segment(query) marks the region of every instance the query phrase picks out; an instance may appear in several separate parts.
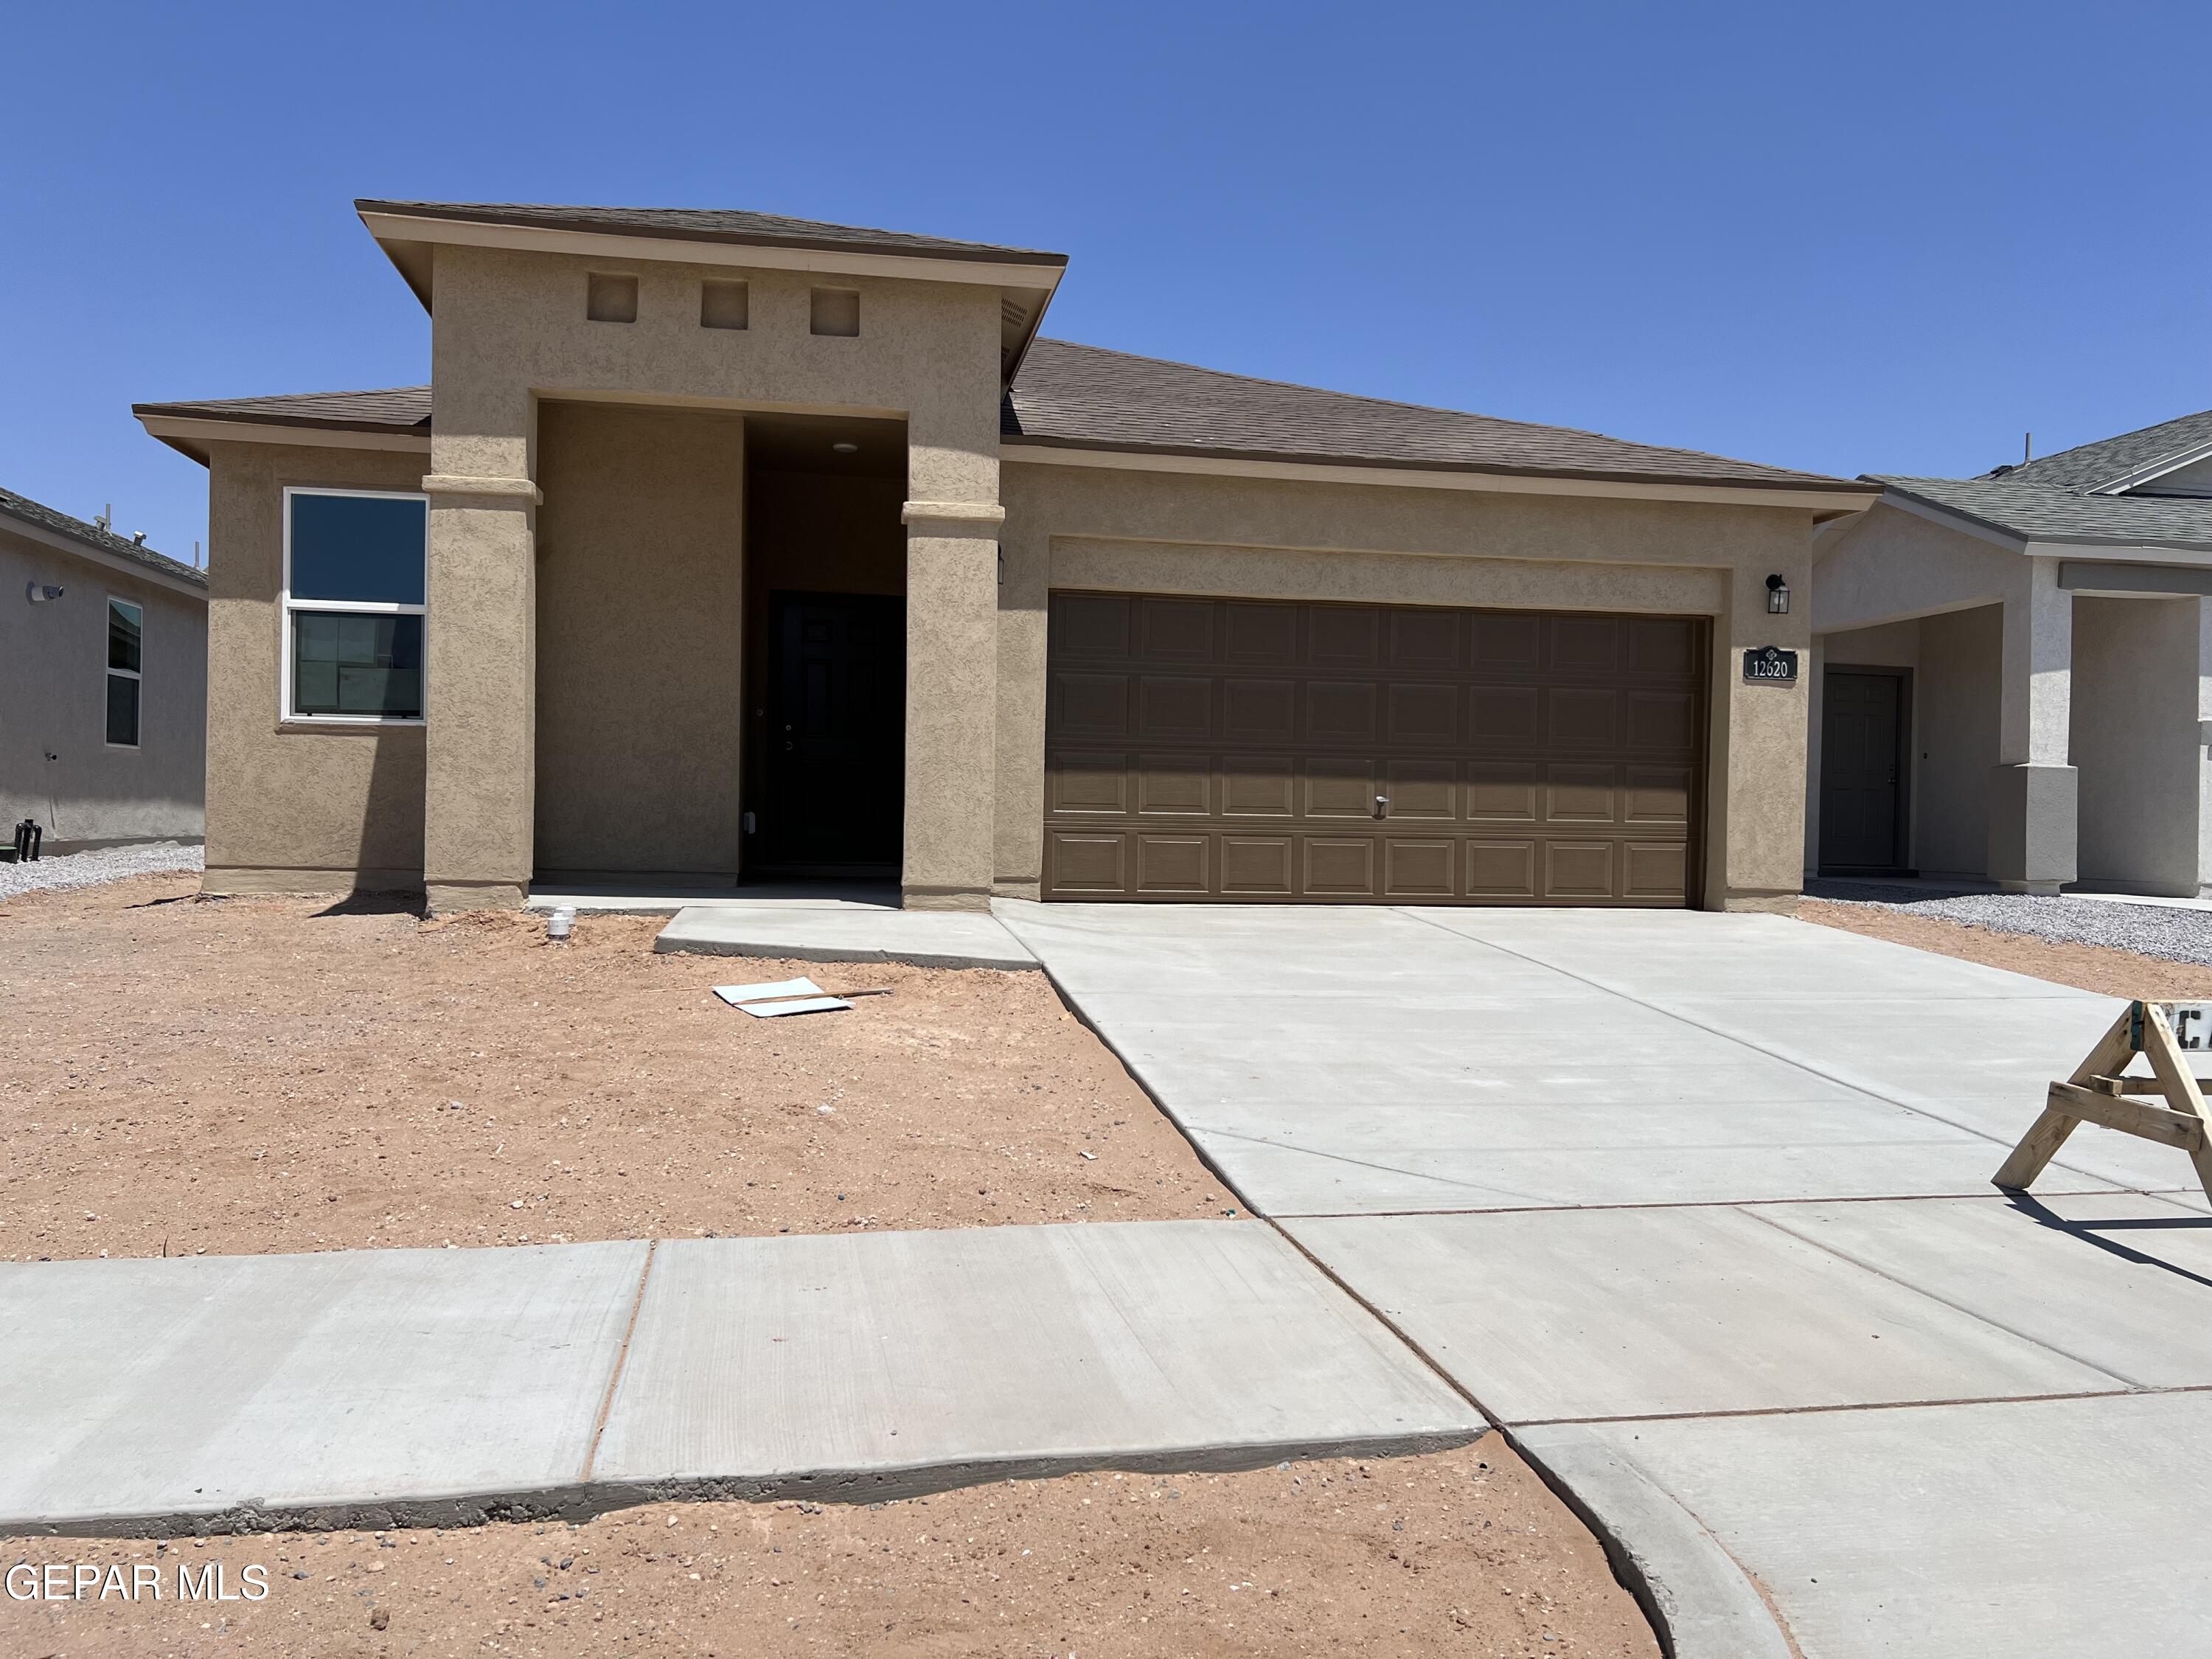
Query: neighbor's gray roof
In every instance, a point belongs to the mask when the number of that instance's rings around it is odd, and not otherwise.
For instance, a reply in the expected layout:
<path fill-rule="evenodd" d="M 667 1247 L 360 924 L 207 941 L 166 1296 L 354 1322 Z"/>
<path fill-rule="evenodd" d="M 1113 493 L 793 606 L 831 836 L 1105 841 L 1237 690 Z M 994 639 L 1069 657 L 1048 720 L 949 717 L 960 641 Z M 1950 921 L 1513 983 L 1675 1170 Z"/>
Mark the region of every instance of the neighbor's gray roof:
<path fill-rule="evenodd" d="M 1034 343 L 1001 407 L 1001 432 L 1008 444 L 1431 470 L 1864 493 L 1865 484 L 1682 450 L 1641 445 L 1586 432 L 1380 400 L 1231 374 L 1042 337 Z M 134 412 L 367 430 L 428 429 L 430 388 L 411 389 L 137 405 Z"/>
<path fill-rule="evenodd" d="M 1245 459 L 1820 490 L 1863 490 L 1853 482 L 1681 450 L 1643 445 L 1587 432 L 1377 399 L 1238 375 L 1048 338 L 1035 341 L 1002 406 L 1001 434 L 1013 443 Z"/>
<path fill-rule="evenodd" d="M 362 198 L 355 204 L 358 211 L 532 228 L 819 250 L 895 254 L 1057 267 L 1066 264 L 1066 254 L 731 210 L 568 206 L 536 204 L 428 203 Z"/>
<path fill-rule="evenodd" d="M 204 572 L 123 537 L 9 490 L 0 489 L 0 518 L 20 521 L 144 567 L 152 571 L 205 588 L 208 580 Z"/>
<path fill-rule="evenodd" d="M 2203 411 L 2075 447 L 1975 479 L 1962 480 L 1882 475 L 1867 476 L 1900 495 L 2024 539 L 2106 545 L 2212 546 L 2212 500 L 2093 493 L 2162 459 L 2212 443 L 2212 411 Z"/>

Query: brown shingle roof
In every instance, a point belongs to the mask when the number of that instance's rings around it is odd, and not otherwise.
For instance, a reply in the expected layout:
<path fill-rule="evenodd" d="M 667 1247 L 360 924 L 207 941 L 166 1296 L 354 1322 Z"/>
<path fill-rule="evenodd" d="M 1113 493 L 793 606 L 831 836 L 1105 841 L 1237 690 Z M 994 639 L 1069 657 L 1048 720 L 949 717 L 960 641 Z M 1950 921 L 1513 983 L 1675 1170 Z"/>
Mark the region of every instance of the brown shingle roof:
<path fill-rule="evenodd" d="M 1241 376 L 1041 337 L 1035 343 L 1001 407 L 1001 433 L 1011 447 L 1037 446 L 1401 468 L 1867 494 L 1868 484 L 1683 450 L 1638 444 L 1592 433 L 1370 398 Z M 137 413 L 384 431 L 429 429 L 430 388 L 408 388 L 134 406 Z"/>
<path fill-rule="evenodd" d="M 1684 450 L 1637 444 L 1594 433 L 1388 401 L 1252 378 L 1042 337 L 1035 342 L 1002 407 L 1001 432 L 1011 443 L 1250 459 L 1623 480 L 1865 492 L 1865 484 Z"/>
<path fill-rule="evenodd" d="M 555 229 L 822 250 L 898 254 L 1064 268 L 1067 256 L 1038 250 L 978 243 L 733 210 L 563 206 L 536 204 L 428 203 L 363 198 L 355 203 L 358 211 Z"/>
<path fill-rule="evenodd" d="M 374 431 L 414 428 L 427 436 L 430 428 L 431 387 L 427 385 L 389 389 L 273 395 L 229 399 L 133 404 L 133 416 L 232 420 L 260 424 L 293 425 L 331 429 Z"/>

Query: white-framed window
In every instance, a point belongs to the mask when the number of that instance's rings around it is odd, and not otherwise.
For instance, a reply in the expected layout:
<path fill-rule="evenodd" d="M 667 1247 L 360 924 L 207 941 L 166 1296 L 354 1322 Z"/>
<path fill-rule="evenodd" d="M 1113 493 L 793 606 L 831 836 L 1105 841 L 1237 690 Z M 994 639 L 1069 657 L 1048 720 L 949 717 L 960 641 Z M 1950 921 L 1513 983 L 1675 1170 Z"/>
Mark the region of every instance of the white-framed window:
<path fill-rule="evenodd" d="M 418 493 L 287 487 L 284 490 L 283 659 L 281 718 L 288 721 L 419 725 L 424 717 L 424 638 L 427 587 L 427 496 Z"/>
<path fill-rule="evenodd" d="M 139 748 L 143 692 L 143 615 L 141 605 L 110 596 L 106 602 L 106 708 L 105 728 L 106 745 L 114 748 Z"/>

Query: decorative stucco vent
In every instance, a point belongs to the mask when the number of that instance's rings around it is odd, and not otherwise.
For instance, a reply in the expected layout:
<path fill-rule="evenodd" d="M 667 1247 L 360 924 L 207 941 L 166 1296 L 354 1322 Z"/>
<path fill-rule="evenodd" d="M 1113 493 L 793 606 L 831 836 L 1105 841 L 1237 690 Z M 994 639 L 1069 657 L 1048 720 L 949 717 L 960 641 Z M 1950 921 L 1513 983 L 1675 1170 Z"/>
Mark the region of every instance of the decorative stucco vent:
<path fill-rule="evenodd" d="M 704 328 L 744 330 L 749 328 L 749 283 L 743 281 L 708 281 L 702 283 L 700 322 Z"/>
<path fill-rule="evenodd" d="M 586 316 L 592 321 L 635 323 L 638 309 L 638 279 L 634 276 L 593 272 L 587 276 Z"/>
<path fill-rule="evenodd" d="M 854 289 L 816 288 L 811 292 L 811 332 L 817 336 L 854 337 L 860 335 L 860 294 Z"/>

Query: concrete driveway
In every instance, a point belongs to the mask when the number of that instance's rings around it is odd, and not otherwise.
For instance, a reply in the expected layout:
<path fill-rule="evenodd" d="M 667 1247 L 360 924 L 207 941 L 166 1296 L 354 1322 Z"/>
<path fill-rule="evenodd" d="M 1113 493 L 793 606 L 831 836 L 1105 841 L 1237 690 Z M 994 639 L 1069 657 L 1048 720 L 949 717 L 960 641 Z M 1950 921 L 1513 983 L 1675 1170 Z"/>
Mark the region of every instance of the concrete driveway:
<path fill-rule="evenodd" d="M 2114 1013 L 2108 999 L 1781 918 L 1647 912 L 1003 906 L 1005 921 L 1257 1212 L 1268 1215 L 1480 1401 L 1635 1559 L 1682 1655 L 1859 1656 L 1905 1651 L 2050 1656 L 2203 1650 L 2212 1638 L 2212 1586 L 2183 1565 L 2212 1534 L 2202 1497 L 2212 1429 L 2212 1221 L 2180 1152 L 2084 1127 L 2024 1204 L 1989 1187 L 2006 1149 Z"/>

